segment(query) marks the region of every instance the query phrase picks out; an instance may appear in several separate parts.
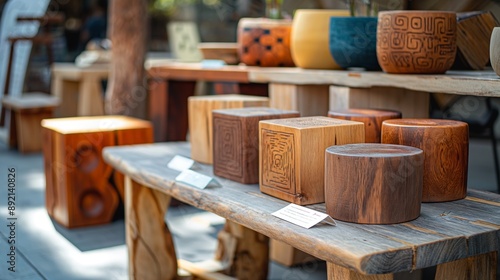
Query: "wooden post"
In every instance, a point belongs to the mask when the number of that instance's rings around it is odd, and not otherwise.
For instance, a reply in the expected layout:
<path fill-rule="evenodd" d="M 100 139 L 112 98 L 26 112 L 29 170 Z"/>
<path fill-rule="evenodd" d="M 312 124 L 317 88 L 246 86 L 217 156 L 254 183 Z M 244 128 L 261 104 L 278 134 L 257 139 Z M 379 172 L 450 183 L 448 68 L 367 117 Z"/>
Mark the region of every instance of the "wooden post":
<path fill-rule="evenodd" d="M 171 197 L 157 190 L 146 187 L 132 180 L 127 176 L 125 180 L 126 193 L 125 197 L 126 221 L 126 240 L 129 257 L 129 279 L 176 279 L 177 275 L 177 260 L 174 245 L 171 234 L 164 220 L 164 219 Z"/>
<path fill-rule="evenodd" d="M 460 280 L 475 280 L 473 279 L 495 280 L 497 272 L 497 251 L 479 255 L 439 265 L 437 267 L 435 280 L 453 279 Z"/>
<path fill-rule="evenodd" d="M 337 265 L 333 263 L 327 262 L 327 279 L 330 280 L 394 280 L 394 274 L 367 275 L 361 274 L 353 270 Z"/>
<path fill-rule="evenodd" d="M 144 62 L 145 58 L 148 16 L 147 8 L 148 0 L 122 0 L 120 1 L 111 1 L 110 10 L 110 38 L 113 43 L 112 52 L 113 59 L 111 65 L 111 71 L 109 79 L 109 85 L 106 94 L 106 107 L 105 112 L 108 114 L 117 114 L 133 116 L 145 118 L 146 112 L 147 85 L 144 79 Z"/>
<path fill-rule="evenodd" d="M 270 107 L 285 110 L 295 110 L 300 112 L 301 116 L 326 116 L 328 111 L 328 85 L 302 85 L 280 84 L 270 83 L 269 87 Z"/>

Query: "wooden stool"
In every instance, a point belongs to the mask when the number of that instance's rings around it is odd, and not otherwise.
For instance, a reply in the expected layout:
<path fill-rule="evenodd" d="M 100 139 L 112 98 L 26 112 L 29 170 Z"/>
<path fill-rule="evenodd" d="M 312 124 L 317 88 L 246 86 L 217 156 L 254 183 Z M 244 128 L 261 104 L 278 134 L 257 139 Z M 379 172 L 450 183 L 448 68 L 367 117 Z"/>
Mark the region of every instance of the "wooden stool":
<path fill-rule="evenodd" d="M 365 143 L 381 143 L 381 133 L 382 121 L 390 119 L 401 119 L 401 113 L 397 111 L 386 110 L 370 109 L 363 109 L 352 108 L 346 109 L 332 110 L 328 112 L 328 117 L 340 119 L 356 121 L 363 122 L 365 125 Z"/>
<path fill-rule="evenodd" d="M 355 143 L 361 143 L 365 140 L 363 123 L 324 117 L 305 117 L 297 118 L 260 121 L 259 126 L 260 133 L 259 138 L 260 147 L 259 158 L 260 190 L 265 193 L 296 204 L 304 205 L 324 202 L 324 173 L 325 151 L 328 146 Z"/>
<path fill-rule="evenodd" d="M 46 180 L 46 207 L 49 215 L 62 225 L 69 228 L 107 223 L 111 221 L 119 203 L 118 191 L 109 183 L 112 176 L 119 193 L 123 194 L 123 175 L 113 171 L 103 160 L 101 156 L 102 149 L 107 146 L 127 145 L 153 142 L 153 136 L 152 125 L 147 121 L 121 116 L 102 116 L 98 117 L 82 117 L 42 120 L 42 130 L 44 141 L 44 160 Z"/>
<path fill-rule="evenodd" d="M 32 93 L 27 95 L 17 96 L 5 96 L 2 100 L 2 107 L 11 112 L 8 135 L 9 133 L 8 145 L 13 148 L 17 147 L 19 151 L 23 153 L 36 152 L 40 152 L 42 149 L 41 123 L 42 119 L 54 117 L 53 116 L 54 109 L 59 105 L 59 99 L 46 94 L 38 93 Z"/>
<path fill-rule="evenodd" d="M 423 151 L 417 148 L 399 145 L 379 144 L 349 144 L 351 145 L 333 146 L 326 149 L 325 176 L 325 199 L 327 213 L 335 219 L 349 222 L 369 224 L 389 224 L 405 222 L 415 219 L 419 216 L 422 196 L 423 172 Z"/>
<path fill-rule="evenodd" d="M 212 110 L 219 109 L 254 107 L 269 107 L 269 98 L 254 96 L 229 94 L 230 95 L 193 96 L 188 98 L 188 115 L 191 149 L 191 158 L 196 161 L 209 164 L 212 164 L 213 160 L 212 142 L 213 140 L 212 115 Z"/>
<path fill-rule="evenodd" d="M 259 107 L 250 107 L 252 108 L 213 110 L 213 158 L 214 174 L 226 178 L 245 184 L 255 184 L 259 182 L 258 159 L 259 148 L 258 123 L 262 120 L 300 117 L 299 113 L 295 111 L 288 111 L 276 109 Z"/>
<path fill-rule="evenodd" d="M 382 143 L 406 145 L 421 148 L 424 152 L 423 202 L 440 202 L 456 200 L 465 198 L 467 190 L 468 152 L 469 143 L 468 130 L 468 124 L 458 121 L 434 119 L 400 119 L 398 120 L 388 120 L 383 122 L 382 129 Z"/>

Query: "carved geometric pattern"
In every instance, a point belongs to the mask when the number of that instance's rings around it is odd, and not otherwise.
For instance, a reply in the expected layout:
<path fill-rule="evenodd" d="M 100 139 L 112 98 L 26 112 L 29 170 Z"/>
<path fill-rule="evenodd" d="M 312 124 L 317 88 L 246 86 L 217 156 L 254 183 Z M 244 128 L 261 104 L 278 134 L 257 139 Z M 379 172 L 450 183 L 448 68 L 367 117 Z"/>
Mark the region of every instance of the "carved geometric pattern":
<path fill-rule="evenodd" d="M 249 27 L 241 29 L 239 34 L 240 38 L 240 58 L 242 62 L 248 65 L 273 67 L 274 66 L 294 66 L 290 50 L 290 36 L 291 28 L 282 26 L 267 29 L 255 27 L 249 28 Z"/>
<path fill-rule="evenodd" d="M 242 127 L 241 120 L 235 119 L 230 120 L 221 118 L 214 118 L 214 125 L 213 130 L 218 132 L 215 135 L 216 139 L 213 144 L 218 146 L 214 148 L 214 153 L 217 152 L 217 157 L 216 157 L 217 163 L 215 164 L 216 168 L 229 174 L 240 177 L 243 176 L 243 165 L 242 156 L 243 152 L 242 145 Z"/>
<path fill-rule="evenodd" d="M 392 65 L 402 72 L 426 73 L 431 69 L 437 73 L 444 72 L 450 68 L 454 61 L 456 52 L 456 20 L 455 16 L 439 16 L 424 13 L 417 15 L 405 15 L 385 14 L 380 16 L 378 25 L 377 36 L 377 53 L 379 62 L 384 68 L 384 65 Z"/>
<path fill-rule="evenodd" d="M 290 133 L 279 132 L 263 129 L 262 134 L 262 182 L 264 186 L 279 188 L 289 190 L 295 190 L 295 172 L 294 164 L 295 160 L 294 149 L 294 135 Z"/>

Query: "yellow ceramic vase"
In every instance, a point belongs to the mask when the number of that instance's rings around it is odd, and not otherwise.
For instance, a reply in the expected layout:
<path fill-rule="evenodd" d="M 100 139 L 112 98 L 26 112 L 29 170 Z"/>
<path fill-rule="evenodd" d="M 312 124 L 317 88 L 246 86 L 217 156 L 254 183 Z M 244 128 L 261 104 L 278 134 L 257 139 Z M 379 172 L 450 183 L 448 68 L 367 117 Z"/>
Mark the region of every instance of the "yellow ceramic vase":
<path fill-rule="evenodd" d="M 295 12 L 293 20 L 291 36 L 291 52 L 293 60 L 296 66 L 303 68 L 314 69 L 341 69 L 334 60 L 329 51 L 329 29 L 330 17 L 339 16 L 349 16 L 349 10 L 327 10 L 305 9 L 300 9 Z"/>

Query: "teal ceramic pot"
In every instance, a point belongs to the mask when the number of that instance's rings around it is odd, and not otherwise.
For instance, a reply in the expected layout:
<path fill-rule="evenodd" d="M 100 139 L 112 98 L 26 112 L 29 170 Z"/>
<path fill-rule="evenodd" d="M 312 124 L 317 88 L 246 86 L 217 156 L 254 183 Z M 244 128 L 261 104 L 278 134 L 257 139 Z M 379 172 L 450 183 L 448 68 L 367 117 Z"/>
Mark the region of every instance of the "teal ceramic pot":
<path fill-rule="evenodd" d="M 377 17 L 330 17 L 329 44 L 330 52 L 333 58 L 342 68 L 361 67 L 370 70 L 381 70 L 377 60 L 376 47 L 377 25 Z"/>

